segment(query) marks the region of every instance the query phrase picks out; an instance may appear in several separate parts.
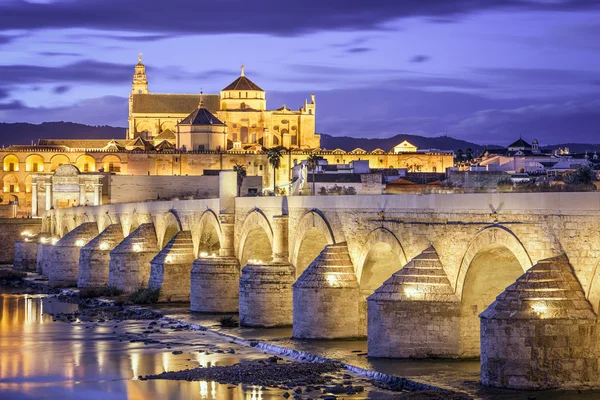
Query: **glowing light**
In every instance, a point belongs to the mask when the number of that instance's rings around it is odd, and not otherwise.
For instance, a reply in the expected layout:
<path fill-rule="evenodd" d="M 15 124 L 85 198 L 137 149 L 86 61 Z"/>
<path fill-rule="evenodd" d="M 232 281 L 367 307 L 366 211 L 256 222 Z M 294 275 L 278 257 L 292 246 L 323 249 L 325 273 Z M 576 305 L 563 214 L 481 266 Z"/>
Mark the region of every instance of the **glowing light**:
<path fill-rule="evenodd" d="M 169 263 L 173 262 L 173 257 L 171 255 L 167 255 L 165 259 L 165 262 Z"/>
<path fill-rule="evenodd" d="M 51 245 L 56 245 L 56 243 L 60 240 L 57 238 L 52 238 L 51 243 L 53 244 Z"/>
<path fill-rule="evenodd" d="M 209 255 L 208 254 L 207 252 L 201 252 L 200 255 L 200 257 L 205 258 Z"/>
<path fill-rule="evenodd" d="M 25 238 L 24 241 L 26 242 L 30 242 L 30 239 L 29 238 Z"/>
<path fill-rule="evenodd" d="M 78 240 L 77 240 L 75 244 L 77 245 L 75 246 L 82 247 L 86 244 L 85 243 L 84 240 L 80 239 Z"/>
<path fill-rule="evenodd" d="M 207 399 L 208 397 L 208 382 L 206 381 L 200 381 L 200 395 L 202 399 Z"/>
<path fill-rule="evenodd" d="M 548 310 L 547 306 L 546 305 L 542 303 L 537 303 L 539 304 L 534 304 L 532 307 L 533 312 L 537 314 L 539 317 L 543 317 L 543 313 L 544 315 Z"/>
<path fill-rule="evenodd" d="M 422 292 L 418 289 L 413 287 L 406 287 L 405 289 L 404 287 L 404 292 L 407 297 L 411 299 L 418 298 L 421 293 Z"/>
<path fill-rule="evenodd" d="M 108 250 L 110 247 L 108 243 L 106 242 L 101 242 L 99 248 L 100 246 L 100 250 Z"/>
<path fill-rule="evenodd" d="M 131 366 L 133 374 L 133 379 L 137 381 L 138 376 L 140 360 L 140 358 L 139 354 L 133 353 L 130 358 L 131 360 Z"/>
<path fill-rule="evenodd" d="M 28 231 L 23 231 L 22 233 L 21 231 L 21 236 L 31 236 L 31 233 Z"/>
<path fill-rule="evenodd" d="M 329 286 L 336 286 L 338 282 L 338 278 L 336 275 L 332 274 L 328 274 L 326 277 L 326 281 L 328 282 Z"/>
<path fill-rule="evenodd" d="M 142 245 L 138 243 L 137 243 L 133 245 L 133 251 L 136 252 L 141 252 L 142 250 Z"/>
<path fill-rule="evenodd" d="M 216 253 L 212 253 L 211 257 L 214 258 L 216 257 Z"/>
<path fill-rule="evenodd" d="M 48 242 L 48 239 L 46 238 L 41 238 L 40 241 L 43 245 L 44 244 Z"/>

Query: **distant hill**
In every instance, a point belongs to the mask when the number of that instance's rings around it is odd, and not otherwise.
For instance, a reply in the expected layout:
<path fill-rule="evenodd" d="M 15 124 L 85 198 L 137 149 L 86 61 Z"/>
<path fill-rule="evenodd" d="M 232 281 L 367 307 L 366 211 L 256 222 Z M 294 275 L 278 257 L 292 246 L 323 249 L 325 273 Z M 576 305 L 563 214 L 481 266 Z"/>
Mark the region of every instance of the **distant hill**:
<path fill-rule="evenodd" d="M 331 150 L 338 148 L 346 151 L 350 151 L 359 148 L 367 151 L 371 151 L 379 148 L 385 151 L 389 151 L 396 145 L 406 140 L 420 149 L 456 150 L 461 149 L 464 151 L 468 148 L 472 149 L 474 153 L 480 153 L 487 148 L 499 148 L 502 146 L 489 145 L 491 146 L 484 146 L 447 136 L 443 136 L 431 138 L 415 135 L 399 134 L 389 138 L 378 139 L 357 138 L 345 136 L 341 137 L 337 137 L 325 134 L 321 134 L 321 147 Z"/>
<path fill-rule="evenodd" d="M 122 128 L 107 126 L 90 126 L 82 124 L 60 121 L 62 122 L 46 122 L 41 124 L 19 123 L 0 123 L 0 145 L 6 146 L 16 144 L 31 144 L 32 140 L 35 144 L 39 138 L 49 139 L 51 138 L 58 139 L 125 139 L 126 128 Z"/>

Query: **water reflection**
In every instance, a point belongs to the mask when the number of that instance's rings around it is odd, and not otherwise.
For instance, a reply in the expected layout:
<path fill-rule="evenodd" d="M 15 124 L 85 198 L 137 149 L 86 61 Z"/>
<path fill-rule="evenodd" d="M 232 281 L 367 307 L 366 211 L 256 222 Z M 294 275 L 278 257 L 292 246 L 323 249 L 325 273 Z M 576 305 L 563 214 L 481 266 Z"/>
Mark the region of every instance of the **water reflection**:
<path fill-rule="evenodd" d="M 263 393 L 259 387 L 223 385 L 214 382 L 150 381 L 137 380 L 137 376 L 193 367 L 197 365 L 208 366 L 217 364 L 240 362 L 233 357 L 216 359 L 214 355 L 195 352 L 178 356 L 163 348 L 145 346 L 140 342 L 118 341 L 118 334 L 113 334 L 113 324 L 97 324 L 54 322 L 50 313 L 73 312 L 78 308 L 74 305 L 61 303 L 57 300 L 41 296 L 0 294 L 0 399 L 97 399 L 101 400 L 122 399 L 189 399 L 262 400 L 281 398 L 282 391 L 272 390 Z"/>

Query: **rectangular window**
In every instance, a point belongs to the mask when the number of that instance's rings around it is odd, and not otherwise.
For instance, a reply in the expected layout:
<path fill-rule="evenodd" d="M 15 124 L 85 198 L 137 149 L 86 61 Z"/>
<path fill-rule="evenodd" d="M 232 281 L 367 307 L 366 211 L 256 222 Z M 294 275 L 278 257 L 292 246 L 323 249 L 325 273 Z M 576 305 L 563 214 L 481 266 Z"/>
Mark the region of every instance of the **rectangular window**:
<path fill-rule="evenodd" d="M 9 187 L 9 191 L 10 193 L 14 193 L 15 191 L 15 185 L 10 185 Z"/>
<path fill-rule="evenodd" d="M 89 164 L 84 164 L 84 172 L 89 172 Z"/>
<path fill-rule="evenodd" d="M 32 171 L 35 172 L 39 172 L 38 165 L 38 163 L 33 163 L 32 167 Z"/>
<path fill-rule="evenodd" d="M 291 144 L 293 145 L 297 145 L 297 137 L 298 136 L 294 135 L 291 138 Z"/>
<path fill-rule="evenodd" d="M 15 171 L 15 165 L 14 163 L 10 163 L 9 166 L 9 171 Z"/>

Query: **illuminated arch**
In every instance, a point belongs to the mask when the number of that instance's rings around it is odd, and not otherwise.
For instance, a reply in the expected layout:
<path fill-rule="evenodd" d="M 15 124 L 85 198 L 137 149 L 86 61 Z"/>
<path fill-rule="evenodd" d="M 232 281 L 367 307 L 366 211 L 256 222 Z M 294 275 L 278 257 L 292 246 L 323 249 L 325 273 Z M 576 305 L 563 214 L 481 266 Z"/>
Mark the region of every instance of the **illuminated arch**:
<path fill-rule="evenodd" d="M 301 245 L 307 234 L 312 228 L 318 229 L 323 235 L 328 245 L 337 243 L 332 229 L 326 218 L 320 210 L 313 209 L 306 212 L 301 218 L 299 222 L 294 229 L 294 247 L 292 253 L 291 261 L 294 266 L 296 266 L 298 261 L 298 257 Z"/>
<path fill-rule="evenodd" d="M 13 154 L 8 154 L 10 155 L 5 156 L 3 160 L 3 170 L 6 172 L 19 171 L 19 160 L 17 156 Z"/>
<path fill-rule="evenodd" d="M 360 253 L 358 259 L 356 275 L 359 282 L 361 282 L 365 263 L 372 248 L 379 243 L 383 243 L 389 245 L 390 250 L 398 257 L 399 270 L 408 263 L 405 252 L 399 240 L 393 232 L 383 227 L 379 227 L 369 233 Z"/>
<path fill-rule="evenodd" d="M 54 172 L 60 165 L 71 164 L 70 160 L 66 155 L 62 154 L 57 154 L 51 158 L 51 172 Z"/>
<path fill-rule="evenodd" d="M 222 229 L 218 217 L 214 211 L 209 209 L 204 211 L 200 217 L 200 219 L 194 230 L 193 238 L 194 238 L 195 253 L 198 257 L 201 251 L 203 236 L 208 232 L 215 232 L 219 243 L 219 249 L 223 244 Z"/>
<path fill-rule="evenodd" d="M 121 160 L 118 156 L 113 154 L 110 154 L 105 156 L 102 160 L 102 164 L 104 172 L 120 172 L 121 168 Z"/>
<path fill-rule="evenodd" d="M 31 154 L 26 158 L 25 163 L 25 170 L 28 172 L 43 172 L 44 170 L 44 159 L 41 155 L 35 154 Z"/>
<path fill-rule="evenodd" d="M 273 245 L 273 230 L 265 214 L 259 209 L 254 209 L 247 214 L 242 226 L 238 249 L 238 260 L 242 263 L 244 262 L 243 258 L 247 239 L 248 241 L 249 234 L 257 228 L 261 228 L 264 232 L 269 242 L 271 249 Z"/>
<path fill-rule="evenodd" d="M 475 256 L 482 250 L 492 245 L 500 245 L 506 247 L 515 256 L 524 272 L 531 268 L 533 264 L 524 246 L 514 233 L 502 226 L 488 227 L 477 233 L 470 243 L 462 259 L 455 285 L 455 291 L 458 297 L 462 298 L 464 284 L 468 270 Z"/>
<path fill-rule="evenodd" d="M 76 163 L 77 168 L 82 172 L 95 172 L 96 170 L 96 163 L 93 157 L 89 155 L 85 154 L 83 154 L 77 158 Z"/>

